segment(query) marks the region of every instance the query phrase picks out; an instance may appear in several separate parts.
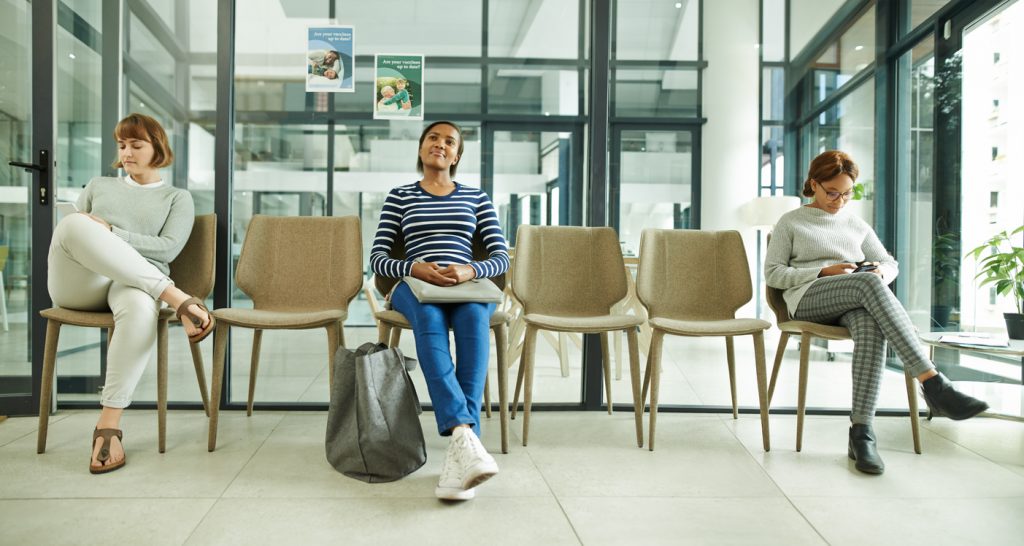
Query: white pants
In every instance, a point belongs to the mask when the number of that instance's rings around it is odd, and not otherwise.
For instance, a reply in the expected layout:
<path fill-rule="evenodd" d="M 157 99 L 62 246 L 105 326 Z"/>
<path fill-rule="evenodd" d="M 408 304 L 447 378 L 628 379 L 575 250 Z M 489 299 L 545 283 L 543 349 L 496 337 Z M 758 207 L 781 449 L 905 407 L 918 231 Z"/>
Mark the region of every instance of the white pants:
<path fill-rule="evenodd" d="M 170 278 L 149 262 L 125 241 L 83 214 L 71 214 L 62 220 L 55 229 L 48 254 L 48 290 L 54 304 L 65 308 L 86 311 L 112 310 L 114 316 L 115 334 L 109 343 L 106 378 L 101 397 L 101 404 L 106 407 L 125 408 L 130 404 L 133 392 L 154 350 L 157 333 L 157 320 L 160 307 L 159 295 L 172 284 Z"/>

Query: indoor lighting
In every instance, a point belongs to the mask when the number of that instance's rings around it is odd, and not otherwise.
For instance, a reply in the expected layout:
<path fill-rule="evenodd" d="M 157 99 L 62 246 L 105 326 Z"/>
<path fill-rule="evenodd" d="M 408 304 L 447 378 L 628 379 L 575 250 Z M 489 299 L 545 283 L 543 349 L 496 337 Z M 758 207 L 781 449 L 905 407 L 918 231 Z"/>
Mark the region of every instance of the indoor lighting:
<path fill-rule="evenodd" d="M 860 45 L 858 45 L 854 48 L 856 52 L 857 51 L 860 51 L 864 49 L 864 46 Z"/>
<path fill-rule="evenodd" d="M 678 2 L 675 3 L 675 8 L 680 9 L 682 8 L 682 3 Z"/>
<path fill-rule="evenodd" d="M 76 57 L 74 53 L 70 53 L 69 52 L 68 57 L 73 60 L 77 58 Z"/>

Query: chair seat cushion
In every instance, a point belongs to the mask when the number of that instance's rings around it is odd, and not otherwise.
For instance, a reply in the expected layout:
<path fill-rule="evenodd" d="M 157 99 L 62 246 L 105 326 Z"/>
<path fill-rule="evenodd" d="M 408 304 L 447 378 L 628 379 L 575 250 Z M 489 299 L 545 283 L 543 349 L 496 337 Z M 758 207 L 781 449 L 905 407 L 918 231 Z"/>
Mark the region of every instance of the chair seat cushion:
<path fill-rule="evenodd" d="M 82 311 L 56 307 L 40 310 L 40 315 L 45 318 L 51 320 L 55 320 L 64 324 L 85 327 L 108 328 L 115 326 L 112 313 L 108 310 L 102 311 Z M 174 310 L 164 307 L 160 309 L 159 318 L 174 321 L 176 320 Z"/>
<path fill-rule="evenodd" d="M 643 319 L 635 315 L 620 314 L 596 316 L 554 316 L 532 313 L 524 315 L 525 322 L 529 324 L 545 330 L 566 332 L 597 333 L 625 329 L 643 324 Z"/>
<path fill-rule="evenodd" d="M 397 311 L 391 310 L 379 311 L 374 315 L 376 319 L 389 325 L 407 329 L 411 329 L 411 325 L 403 314 Z M 508 322 L 509 318 L 508 314 L 502 311 L 495 311 L 490 318 L 489 326 L 493 327 Z"/>
<path fill-rule="evenodd" d="M 342 310 L 302 311 L 278 311 L 254 309 L 232 308 L 223 308 L 212 311 L 217 320 L 227 324 L 260 329 L 305 329 L 326 326 L 330 324 L 347 318 L 347 312 Z"/>
<path fill-rule="evenodd" d="M 779 323 L 779 329 L 785 332 L 793 334 L 800 334 L 807 332 L 815 336 L 826 339 L 839 340 L 844 340 L 851 339 L 849 331 L 846 327 L 827 325 L 811 322 L 795 320 Z"/>
<path fill-rule="evenodd" d="M 53 307 L 40 311 L 40 315 L 49 320 L 54 320 L 66 324 L 85 327 L 107 328 L 115 326 L 112 313 L 108 310 L 102 311 L 81 311 L 57 307 Z"/>
<path fill-rule="evenodd" d="M 721 336 L 746 335 L 766 330 L 771 327 L 771 323 L 763 320 L 746 318 L 704 321 L 678 320 L 663 318 L 652 318 L 649 324 L 654 328 L 659 329 L 675 335 L 694 336 Z"/>

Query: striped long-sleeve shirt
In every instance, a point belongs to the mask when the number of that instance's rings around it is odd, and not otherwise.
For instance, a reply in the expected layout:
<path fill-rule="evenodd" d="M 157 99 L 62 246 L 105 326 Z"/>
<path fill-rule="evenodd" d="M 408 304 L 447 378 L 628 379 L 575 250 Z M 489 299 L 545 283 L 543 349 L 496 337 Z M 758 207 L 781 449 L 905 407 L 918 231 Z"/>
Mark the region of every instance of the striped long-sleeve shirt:
<path fill-rule="evenodd" d="M 384 203 L 370 257 L 371 267 L 375 274 L 392 279 L 410 275 L 414 260 L 433 262 L 443 267 L 452 264 L 471 265 L 479 278 L 494 277 L 505 272 L 509 266 L 508 246 L 501 230 L 495 210 L 487 194 L 480 190 L 456 183 L 454 192 L 444 196 L 436 196 L 424 191 L 418 182 L 391 189 Z M 486 261 L 473 261 L 472 240 L 478 230 L 490 256 Z M 390 259 L 389 254 L 399 229 L 404 239 L 406 260 Z"/>

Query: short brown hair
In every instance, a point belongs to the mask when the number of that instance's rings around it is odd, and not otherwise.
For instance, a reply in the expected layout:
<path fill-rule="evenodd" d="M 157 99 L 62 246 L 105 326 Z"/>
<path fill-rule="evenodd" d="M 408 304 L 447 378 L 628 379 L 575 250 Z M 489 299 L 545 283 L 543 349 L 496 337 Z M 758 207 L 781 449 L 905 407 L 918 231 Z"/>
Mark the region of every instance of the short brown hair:
<path fill-rule="evenodd" d="M 804 197 L 814 197 L 814 191 L 811 185 L 812 181 L 822 182 L 831 180 L 841 174 L 846 174 L 855 182 L 859 174 L 859 168 L 849 155 L 844 152 L 836 150 L 831 150 L 822 153 L 815 157 L 810 164 L 807 177 L 802 192 Z"/>
<path fill-rule="evenodd" d="M 423 131 L 420 137 L 417 152 L 417 172 L 423 173 L 423 165 L 422 160 L 418 154 L 426 137 L 432 128 L 439 125 L 448 125 L 455 129 L 459 136 L 457 155 L 461 158 L 463 154 L 464 148 L 463 132 L 461 128 L 453 122 L 444 120 L 434 122 L 427 126 Z M 450 176 L 454 177 L 457 169 L 457 162 L 454 162 L 449 169 Z"/>
<path fill-rule="evenodd" d="M 154 147 L 154 155 L 149 167 L 162 168 L 171 165 L 174 159 L 174 155 L 169 145 L 167 135 L 160 123 L 155 119 L 144 114 L 132 113 L 120 121 L 116 126 L 113 133 L 116 140 L 135 139 L 148 142 Z M 115 168 L 123 168 L 119 157 L 111 164 Z"/>

